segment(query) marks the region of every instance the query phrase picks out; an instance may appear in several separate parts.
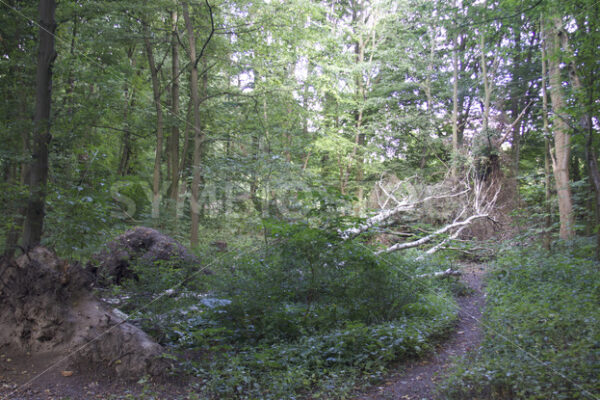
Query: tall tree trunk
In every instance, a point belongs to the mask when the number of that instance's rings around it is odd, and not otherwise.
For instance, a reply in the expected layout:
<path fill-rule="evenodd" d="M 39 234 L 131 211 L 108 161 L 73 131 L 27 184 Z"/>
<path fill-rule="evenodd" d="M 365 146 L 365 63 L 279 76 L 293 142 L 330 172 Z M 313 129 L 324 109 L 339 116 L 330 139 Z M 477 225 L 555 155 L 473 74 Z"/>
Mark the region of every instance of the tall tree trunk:
<path fill-rule="evenodd" d="M 125 176 L 129 174 L 132 154 L 133 153 L 130 127 L 129 120 L 129 115 L 135 104 L 136 92 L 135 85 L 129 86 L 130 85 L 125 81 L 124 93 L 125 101 L 125 105 L 123 113 L 124 129 L 121 147 L 119 165 L 117 171 L 117 175 L 121 176 Z M 135 46 L 131 46 L 127 52 L 130 66 L 134 69 L 136 68 Z M 142 73 L 139 68 L 136 72 L 138 76 Z"/>
<path fill-rule="evenodd" d="M 560 65 L 561 41 L 560 35 L 561 21 L 558 17 L 553 17 L 546 31 L 547 36 L 545 41 L 546 51 L 548 58 L 548 67 L 550 86 L 550 97 L 554 114 L 553 124 L 554 138 L 554 149 L 551 153 L 553 170 L 555 178 L 559 209 L 560 227 L 560 238 L 566 240 L 574 238 L 574 221 L 571 191 L 569 177 L 570 141 L 569 126 L 565 120 L 566 116 L 561 115 L 566 107 L 565 96 L 562 89 L 562 81 Z"/>
<path fill-rule="evenodd" d="M 183 144 L 178 171 L 180 182 L 176 204 L 176 219 L 179 219 L 183 217 L 185 198 L 188 186 L 186 180 L 183 180 L 183 176 L 189 165 L 189 154 L 190 132 L 191 131 L 190 126 L 192 125 L 190 120 L 193 106 L 192 102 L 189 102 L 186 115 Z"/>
<path fill-rule="evenodd" d="M 40 0 L 38 9 L 39 15 L 39 43 L 36 78 L 36 100 L 34 116 L 33 147 L 32 160 L 29 175 L 30 194 L 26 212 L 23 239 L 24 247 L 29 248 L 39 243 L 42 235 L 45 212 L 45 200 L 47 189 L 49 145 L 51 140 L 50 127 L 50 121 L 53 63 L 56 57 L 54 45 L 54 33 L 56 28 L 55 17 L 56 4 L 54 0 Z"/>
<path fill-rule="evenodd" d="M 588 113 L 586 125 L 588 129 L 587 133 L 588 137 L 586 149 L 586 159 L 588 167 L 589 175 L 590 180 L 594 189 L 595 199 L 595 227 L 597 240 L 596 253 L 596 258 L 600 261 L 600 171 L 598 165 L 598 160 L 593 141 L 594 137 L 594 130 L 591 116 Z"/>
<path fill-rule="evenodd" d="M 358 216 L 361 212 L 364 194 L 363 182 L 364 176 L 364 156 L 365 134 L 363 131 L 363 110 L 366 99 L 366 90 L 363 75 L 363 69 L 360 67 L 359 72 L 355 78 L 356 82 L 356 94 L 357 108 L 355 111 L 355 124 L 356 132 L 354 152 L 353 152 L 356 159 L 356 187 L 357 204 L 355 208 L 355 214 Z M 365 60 L 365 50 L 366 44 L 362 34 L 358 33 L 358 38 L 355 44 L 355 57 L 357 64 L 361 65 Z"/>
<path fill-rule="evenodd" d="M 161 164 L 163 144 L 163 116 L 160 92 L 160 86 L 158 74 L 159 72 L 156 67 L 149 35 L 148 27 L 144 23 L 144 40 L 151 76 L 153 92 L 154 103 L 156 110 L 157 117 L 155 159 L 154 164 L 152 194 L 152 210 L 151 214 L 154 219 L 159 218 L 160 196 L 160 190 Z"/>
<path fill-rule="evenodd" d="M 176 204 L 178 196 L 179 177 L 180 173 L 179 168 L 179 138 L 180 134 L 178 121 L 179 113 L 179 76 L 180 72 L 179 59 L 179 43 L 177 37 L 177 23 L 178 19 L 177 12 L 175 11 L 171 13 L 172 23 L 171 43 L 172 57 L 172 74 L 171 97 L 171 110 L 173 122 L 169 139 L 168 149 L 169 171 L 171 184 L 169 196 L 173 204 Z"/>
<path fill-rule="evenodd" d="M 193 106 L 194 124 L 193 171 L 193 175 L 191 193 L 191 222 L 190 243 L 192 247 L 198 247 L 198 237 L 200 213 L 199 196 L 202 177 L 202 168 L 201 163 L 202 159 L 204 135 L 201 127 L 200 108 L 199 110 L 200 102 L 198 86 L 198 70 L 196 56 L 196 43 L 192 23 L 189 14 L 188 2 L 183 2 L 183 13 L 188 39 L 190 60 L 191 62 L 190 85 L 190 93 Z"/>
<path fill-rule="evenodd" d="M 453 179 L 458 179 L 458 172 L 457 157 L 460 150 L 460 146 L 458 124 L 458 81 L 459 77 L 458 46 L 458 34 L 457 34 L 452 52 L 453 78 L 452 105 L 453 105 L 452 112 L 452 150 L 453 154 L 452 171 L 451 171 Z"/>
<path fill-rule="evenodd" d="M 551 205 L 551 192 L 550 185 L 551 183 L 550 138 L 548 115 L 547 84 L 546 57 L 544 46 L 541 47 L 542 57 L 542 108 L 543 128 L 545 149 L 544 158 L 545 186 L 545 230 L 543 243 L 545 250 L 550 250 L 551 240 L 551 228 L 552 224 Z"/>

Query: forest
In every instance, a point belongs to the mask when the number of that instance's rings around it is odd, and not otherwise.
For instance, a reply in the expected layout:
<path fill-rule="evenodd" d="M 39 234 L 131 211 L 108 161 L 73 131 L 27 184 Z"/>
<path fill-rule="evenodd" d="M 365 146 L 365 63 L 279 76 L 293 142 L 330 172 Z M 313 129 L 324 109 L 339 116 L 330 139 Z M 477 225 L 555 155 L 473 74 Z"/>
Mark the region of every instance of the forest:
<path fill-rule="evenodd" d="M 0 399 L 600 399 L 600 2 L 595 0 L 129 0 L 0 0 Z"/>

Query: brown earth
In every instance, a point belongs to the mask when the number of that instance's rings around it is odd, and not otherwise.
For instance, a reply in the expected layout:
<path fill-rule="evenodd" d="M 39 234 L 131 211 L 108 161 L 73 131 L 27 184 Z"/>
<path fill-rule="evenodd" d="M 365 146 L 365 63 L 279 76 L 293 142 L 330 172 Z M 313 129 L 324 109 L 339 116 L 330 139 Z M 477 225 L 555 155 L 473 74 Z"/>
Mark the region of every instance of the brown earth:
<path fill-rule="evenodd" d="M 170 363 L 160 356 L 165 350 L 143 331 L 120 317 L 112 308 L 95 297 L 91 290 L 92 281 L 80 265 L 61 260 L 51 251 L 43 247 L 36 247 L 15 260 L 0 259 L 0 398 L 53 398 L 46 391 L 58 384 L 67 383 L 65 393 L 81 392 L 85 386 L 105 377 L 112 381 L 112 376 L 133 379 L 142 376 L 158 376 L 167 372 Z M 32 397 L 23 397 L 20 392 L 30 380 Z M 86 385 L 78 383 L 79 372 L 87 373 Z M 90 398 L 86 395 L 78 398 Z"/>
<path fill-rule="evenodd" d="M 171 383 L 150 379 L 146 381 L 129 380 L 115 376 L 111 371 L 93 364 L 82 364 L 76 365 L 70 364 L 68 360 L 61 362 L 65 355 L 60 353 L 13 353 L 0 349 L 0 400 L 70 400 L 117 399 L 142 399 L 149 398 L 143 392 L 162 395 L 153 399 L 167 399 L 186 398 L 183 388 L 186 386 L 181 378 L 173 378 Z"/>

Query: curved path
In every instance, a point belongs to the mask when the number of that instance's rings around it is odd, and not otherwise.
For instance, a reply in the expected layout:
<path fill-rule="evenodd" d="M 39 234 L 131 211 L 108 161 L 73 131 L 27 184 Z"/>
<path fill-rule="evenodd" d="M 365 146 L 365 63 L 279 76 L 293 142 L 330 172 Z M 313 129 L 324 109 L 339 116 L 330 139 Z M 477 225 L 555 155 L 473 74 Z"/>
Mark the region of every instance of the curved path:
<path fill-rule="evenodd" d="M 400 366 L 402 371 L 390 376 L 386 382 L 374 388 L 369 392 L 356 398 L 362 400 L 432 400 L 436 399 L 435 394 L 436 381 L 441 378 L 451 365 L 452 359 L 456 357 L 461 357 L 472 351 L 477 349 L 482 338 L 482 333 L 477 321 L 481 318 L 485 298 L 483 287 L 484 265 L 473 264 L 462 269 L 462 281 L 474 291 L 470 295 L 458 297 L 457 301 L 459 308 L 459 318 L 455 329 L 448 339 L 442 343 L 429 357 L 412 361 Z"/>

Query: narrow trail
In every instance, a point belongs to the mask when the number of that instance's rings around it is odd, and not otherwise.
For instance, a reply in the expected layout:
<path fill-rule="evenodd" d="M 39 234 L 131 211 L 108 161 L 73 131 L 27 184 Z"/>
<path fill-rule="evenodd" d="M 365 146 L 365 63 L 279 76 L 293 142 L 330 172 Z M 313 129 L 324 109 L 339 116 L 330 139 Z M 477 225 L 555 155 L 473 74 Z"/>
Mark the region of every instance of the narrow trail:
<path fill-rule="evenodd" d="M 483 287 L 484 266 L 476 264 L 463 267 L 461 278 L 466 285 L 474 290 L 472 294 L 458 298 L 459 312 L 456 328 L 447 340 L 440 344 L 438 348 L 427 358 L 411 361 L 400 366 L 401 371 L 389 377 L 387 381 L 374 388 L 369 392 L 357 398 L 357 400 L 436 400 L 435 391 L 436 381 L 442 377 L 451 366 L 451 362 L 454 357 L 461 357 L 478 348 L 483 335 L 478 323 L 482 314 L 485 298 Z"/>

